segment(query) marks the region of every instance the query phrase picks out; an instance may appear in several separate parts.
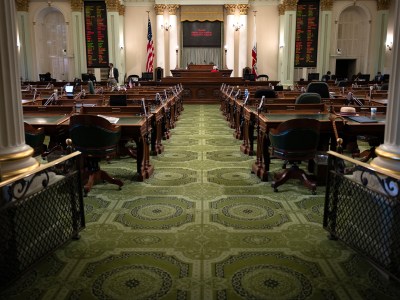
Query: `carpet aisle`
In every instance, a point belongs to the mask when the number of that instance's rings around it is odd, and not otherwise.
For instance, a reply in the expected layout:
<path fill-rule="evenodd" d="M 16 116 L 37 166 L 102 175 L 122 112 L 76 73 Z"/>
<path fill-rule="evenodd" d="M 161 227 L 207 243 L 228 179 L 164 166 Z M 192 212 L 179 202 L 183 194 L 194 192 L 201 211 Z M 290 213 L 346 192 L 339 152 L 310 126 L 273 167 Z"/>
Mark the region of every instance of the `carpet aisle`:
<path fill-rule="evenodd" d="M 156 169 L 151 178 L 141 183 L 131 181 L 135 161 L 125 158 L 102 164 L 102 168 L 125 182 L 121 191 L 111 184 L 96 185 L 84 200 L 87 226 L 82 232 L 80 240 L 71 242 L 56 252 L 6 290 L 0 292 L 0 299 L 191 299 L 195 300 L 226 299 L 400 299 L 400 287 L 385 278 L 363 259 L 337 241 L 330 241 L 322 227 L 324 188 L 318 187 L 316 195 L 312 195 L 307 189 L 295 182 L 281 186 L 278 193 L 274 193 L 269 183 L 261 182 L 250 170 L 255 158 L 243 154 L 238 150 L 241 142 L 233 138 L 233 133 L 216 105 L 186 105 L 184 110 L 169 140 L 163 142 L 166 151 L 151 159 Z M 276 162 L 272 169 L 279 169 L 282 163 Z"/>

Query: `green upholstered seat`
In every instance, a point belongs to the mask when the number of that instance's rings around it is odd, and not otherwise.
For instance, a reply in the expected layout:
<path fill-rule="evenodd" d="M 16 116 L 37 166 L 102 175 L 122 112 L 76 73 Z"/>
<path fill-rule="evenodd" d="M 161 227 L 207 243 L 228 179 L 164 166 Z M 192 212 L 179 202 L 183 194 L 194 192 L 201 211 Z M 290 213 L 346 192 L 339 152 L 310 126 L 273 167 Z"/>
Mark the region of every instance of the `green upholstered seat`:
<path fill-rule="evenodd" d="M 84 159 L 83 179 L 88 181 L 85 186 L 85 195 L 89 192 L 93 184 L 100 179 L 111 183 L 116 184 L 120 187 L 123 185 L 122 181 L 111 177 L 104 171 L 100 170 L 99 165 L 100 160 L 115 156 L 117 152 L 117 147 L 121 137 L 121 128 L 112 124 L 106 119 L 102 117 L 94 115 L 73 115 L 70 119 L 70 123 L 69 132 L 75 149 L 81 151 Z"/>
<path fill-rule="evenodd" d="M 321 98 L 320 94 L 316 93 L 310 93 L 306 92 L 299 95 L 296 99 L 295 104 L 314 104 L 321 103 Z"/>
<path fill-rule="evenodd" d="M 316 154 L 319 140 L 320 128 L 319 120 L 302 118 L 300 119 L 292 119 L 282 123 L 276 128 L 269 131 L 269 139 L 271 146 L 271 155 L 285 161 L 284 167 L 286 168 L 286 162 L 290 163 L 292 166 L 276 176 L 276 180 L 272 184 L 272 186 L 276 192 L 277 188 L 289 179 L 299 179 L 309 188 L 315 193 L 316 187 L 316 183 L 311 181 L 307 176 L 304 171 L 300 169 L 297 163 L 301 161 L 308 161 L 313 159 Z"/>
<path fill-rule="evenodd" d="M 25 137 L 25 141 L 27 145 L 28 145 L 34 149 L 34 153 L 33 156 L 37 156 L 42 154 L 46 149 L 46 146 L 44 145 L 45 135 L 44 128 L 35 128 L 29 124 L 25 122 L 24 123 Z"/>

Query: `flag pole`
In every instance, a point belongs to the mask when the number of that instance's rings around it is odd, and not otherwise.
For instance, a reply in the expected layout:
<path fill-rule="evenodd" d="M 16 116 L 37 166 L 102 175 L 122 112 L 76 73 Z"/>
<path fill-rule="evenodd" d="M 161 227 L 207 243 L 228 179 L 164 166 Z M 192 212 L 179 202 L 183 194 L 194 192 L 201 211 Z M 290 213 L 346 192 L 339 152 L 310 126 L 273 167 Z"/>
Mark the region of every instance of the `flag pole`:
<path fill-rule="evenodd" d="M 256 78 L 257 76 L 257 51 L 256 32 L 256 15 L 257 11 L 255 10 L 253 10 L 254 21 L 253 34 L 253 39 L 252 58 L 252 74 L 254 74 Z"/>

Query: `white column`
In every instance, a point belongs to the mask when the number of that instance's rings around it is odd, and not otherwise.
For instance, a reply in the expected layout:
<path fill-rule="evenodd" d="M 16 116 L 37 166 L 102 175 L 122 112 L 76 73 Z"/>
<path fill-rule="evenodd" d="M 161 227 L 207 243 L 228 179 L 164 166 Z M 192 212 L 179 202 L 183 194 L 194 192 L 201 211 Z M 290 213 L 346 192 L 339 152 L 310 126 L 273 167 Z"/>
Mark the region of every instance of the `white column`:
<path fill-rule="evenodd" d="M 107 12 L 107 30 L 108 36 L 109 62 L 114 64 L 113 65 L 118 68 L 119 72 L 119 83 L 123 82 L 124 76 L 124 69 L 121 65 L 120 42 L 120 36 L 119 31 L 120 27 L 119 14 L 118 12 Z"/>
<path fill-rule="evenodd" d="M 20 69 L 21 67 L 20 73 L 23 80 L 33 80 L 36 78 L 33 74 L 32 65 L 33 67 L 32 57 L 31 32 L 29 24 L 29 16 L 28 12 L 24 11 L 17 11 L 18 27 L 18 47 L 20 62 Z"/>
<path fill-rule="evenodd" d="M 177 20 L 177 16 L 175 15 L 170 15 L 169 17 L 169 21 L 171 25 L 171 27 L 169 30 L 169 39 L 170 37 L 169 46 L 169 54 L 170 54 L 169 58 L 170 64 L 169 63 L 170 69 L 175 69 L 177 65 L 176 48 L 177 50 L 178 43 L 178 39 Z"/>
<path fill-rule="evenodd" d="M 332 28 L 331 29 L 332 23 L 332 12 L 327 10 L 323 10 L 320 14 L 320 20 L 319 22 L 320 26 L 318 42 L 318 59 L 317 72 L 321 74 L 326 74 L 327 71 L 331 70 L 330 61 L 331 38 Z M 307 78 L 306 76 L 302 78 Z"/>
<path fill-rule="evenodd" d="M 395 18 L 394 22 L 393 45 L 392 52 L 393 58 L 392 69 L 390 76 L 388 103 L 386 113 L 384 144 L 383 144 L 376 149 L 377 156 L 371 163 L 372 166 L 388 170 L 395 173 L 400 174 L 400 129 L 399 125 L 400 119 L 400 87 L 399 83 L 400 79 L 400 22 L 398 18 Z M 393 16 L 400 16 L 400 5 L 399 1 L 394 1 L 391 8 L 394 9 Z"/>
<path fill-rule="evenodd" d="M 376 32 L 376 42 L 373 50 L 375 54 L 374 57 L 375 57 L 374 74 L 375 74 L 379 71 L 384 73 L 385 61 L 386 39 L 387 34 L 388 18 L 388 10 L 378 10 L 377 13 L 375 32 Z"/>
<path fill-rule="evenodd" d="M 282 70 L 282 74 L 281 83 L 286 86 L 290 86 L 293 85 L 294 71 L 295 46 L 295 41 L 296 19 L 296 10 L 289 10 L 285 11 L 284 18 L 284 46 L 283 51 Z"/>
<path fill-rule="evenodd" d="M 162 26 L 164 22 L 164 18 L 163 15 L 157 14 L 156 19 L 156 48 L 156 66 L 164 69 L 164 76 L 166 76 L 165 69 L 165 50 L 164 45 L 165 41 L 164 34 L 164 29 L 160 26 Z"/>
<path fill-rule="evenodd" d="M 248 52 L 248 32 L 247 19 L 248 19 L 247 15 L 240 15 L 239 18 L 239 24 L 243 25 L 240 30 L 239 38 L 238 43 L 239 41 L 238 49 L 239 53 L 238 54 L 238 76 L 241 76 L 243 68 L 248 67 L 252 68 L 251 67 L 251 61 L 249 65 L 248 62 L 250 57 L 251 60 L 251 56 L 249 57 Z"/>
<path fill-rule="evenodd" d="M 2 79 L 0 81 L 0 109 L 0 180 L 17 175 L 37 167 L 39 163 L 32 157 L 33 149 L 25 144 L 22 109 L 21 101 L 22 97 L 21 93 L 20 78 L 17 51 L 17 47 L 16 12 L 15 1 L 0 1 L 0 34 L 3 40 L 8 42 L 0 43 L 0 74 Z"/>
<path fill-rule="evenodd" d="M 84 26 L 83 22 L 84 18 L 82 12 L 73 11 L 71 16 L 72 26 L 73 55 L 74 67 L 74 77 L 81 78 L 81 73 L 87 73 L 86 49 L 85 40 Z M 99 81 L 100 81 L 100 77 L 97 77 Z"/>
<path fill-rule="evenodd" d="M 281 12 L 281 7 L 279 13 L 280 14 L 279 19 L 279 42 L 278 63 L 278 79 L 282 84 L 283 82 L 284 76 L 283 69 L 284 65 L 284 60 L 285 36 L 285 19 L 284 12 Z"/>
<path fill-rule="evenodd" d="M 125 73 L 128 77 L 129 74 L 126 74 L 126 69 L 125 56 L 126 52 L 125 51 L 125 36 L 124 15 L 119 15 L 119 43 L 119 58 L 117 59 L 119 64 L 120 81 L 123 85 L 124 83 L 124 79 Z"/>
<path fill-rule="evenodd" d="M 225 45 L 227 50 L 226 61 L 226 65 L 228 69 L 233 69 L 235 65 L 234 57 L 235 57 L 234 47 L 235 45 L 235 31 L 233 26 L 234 24 L 235 16 L 233 15 L 227 15 L 227 23 L 225 27 L 225 40 L 226 38 Z M 235 72 L 231 75 L 236 76 L 237 76 Z"/>

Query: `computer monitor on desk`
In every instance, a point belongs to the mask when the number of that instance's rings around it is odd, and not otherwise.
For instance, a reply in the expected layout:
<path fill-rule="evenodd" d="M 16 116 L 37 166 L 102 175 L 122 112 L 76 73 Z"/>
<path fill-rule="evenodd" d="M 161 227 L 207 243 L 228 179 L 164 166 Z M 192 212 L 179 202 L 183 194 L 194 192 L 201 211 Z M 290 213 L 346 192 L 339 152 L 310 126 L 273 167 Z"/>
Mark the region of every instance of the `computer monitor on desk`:
<path fill-rule="evenodd" d="M 67 97 L 71 99 L 72 97 L 73 99 L 74 93 L 73 95 L 74 91 L 74 86 L 72 85 L 67 85 L 66 87 L 65 85 L 65 90 Z"/>
<path fill-rule="evenodd" d="M 89 77 L 90 78 L 88 73 L 82 73 L 81 75 L 82 81 L 86 82 L 89 81 Z"/>
<path fill-rule="evenodd" d="M 112 106 L 127 106 L 127 95 L 125 94 L 113 94 L 115 95 L 110 95 L 109 101 L 109 105 Z"/>
<path fill-rule="evenodd" d="M 141 79 L 145 81 L 149 81 L 153 80 L 153 73 L 151 72 L 142 72 L 142 77 Z"/>

